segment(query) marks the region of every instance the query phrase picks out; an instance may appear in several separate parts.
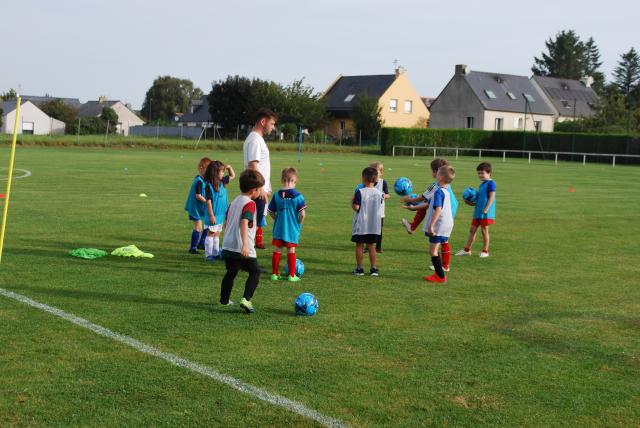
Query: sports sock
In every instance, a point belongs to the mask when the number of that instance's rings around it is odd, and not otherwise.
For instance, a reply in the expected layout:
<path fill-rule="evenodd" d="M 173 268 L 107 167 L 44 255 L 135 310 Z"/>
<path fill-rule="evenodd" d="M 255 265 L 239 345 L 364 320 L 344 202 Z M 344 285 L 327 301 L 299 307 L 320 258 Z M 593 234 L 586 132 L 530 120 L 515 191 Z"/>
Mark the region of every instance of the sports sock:
<path fill-rule="evenodd" d="M 213 245 L 214 239 L 212 236 L 207 236 L 205 239 L 205 256 L 208 257 L 214 256 L 214 248 L 213 250 L 214 244 Z"/>
<path fill-rule="evenodd" d="M 195 230 L 192 230 L 191 240 L 190 249 L 195 250 L 197 247 L 200 235 L 200 232 L 194 229 Z"/>
<path fill-rule="evenodd" d="M 451 251 L 450 244 L 447 242 L 441 244 L 441 250 L 442 264 L 444 268 L 448 268 L 450 264 L 451 255 Z"/>
<path fill-rule="evenodd" d="M 214 236 L 213 239 L 213 253 L 212 251 L 213 256 L 219 256 L 220 254 L 220 247 L 219 243 L 220 241 L 220 237 L 218 236 Z"/>
<path fill-rule="evenodd" d="M 289 270 L 289 275 L 291 276 L 295 276 L 296 274 L 296 254 L 294 253 L 288 253 L 287 256 L 287 263 Z"/>
<path fill-rule="evenodd" d="M 411 223 L 411 228 L 413 231 L 417 230 L 419 226 L 424 219 L 426 215 L 426 209 L 421 209 L 417 211 L 416 212 L 413 220 Z"/>
<path fill-rule="evenodd" d="M 255 238 L 255 245 L 258 246 L 262 246 L 263 244 L 263 228 L 261 227 L 257 227 Z"/>
<path fill-rule="evenodd" d="M 199 241 L 198 246 L 204 246 L 206 237 L 207 237 L 208 233 L 206 227 L 201 233 Z"/>
<path fill-rule="evenodd" d="M 442 266 L 442 261 L 440 256 L 432 256 L 431 259 L 436 273 L 439 278 L 445 278 L 445 273 Z"/>
<path fill-rule="evenodd" d="M 464 247 L 464 251 L 469 252 L 471 251 L 471 249 L 467 247 Z"/>
<path fill-rule="evenodd" d="M 279 252 L 275 252 L 275 250 L 272 254 L 272 274 L 278 275 L 279 273 L 279 268 L 281 257 L 281 253 Z"/>

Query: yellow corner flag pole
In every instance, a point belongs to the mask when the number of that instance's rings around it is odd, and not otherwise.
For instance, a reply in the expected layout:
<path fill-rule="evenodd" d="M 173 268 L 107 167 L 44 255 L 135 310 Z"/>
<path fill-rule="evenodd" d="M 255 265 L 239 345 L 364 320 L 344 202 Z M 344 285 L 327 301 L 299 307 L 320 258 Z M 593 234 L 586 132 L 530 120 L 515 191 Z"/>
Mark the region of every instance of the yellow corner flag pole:
<path fill-rule="evenodd" d="M 9 169 L 8 174 L 4 206 L 3 205 L 2 222 L 0 232 L 0 262 L 1 264 L 6 225 L 7 218 L 12 180 L 15 156 L 15 151 L 17 140 L 17 135 L 20 111 L 21 103 L 21 96 L 18 95 L 17 100 L 12 143 L 10 155 Z"/>

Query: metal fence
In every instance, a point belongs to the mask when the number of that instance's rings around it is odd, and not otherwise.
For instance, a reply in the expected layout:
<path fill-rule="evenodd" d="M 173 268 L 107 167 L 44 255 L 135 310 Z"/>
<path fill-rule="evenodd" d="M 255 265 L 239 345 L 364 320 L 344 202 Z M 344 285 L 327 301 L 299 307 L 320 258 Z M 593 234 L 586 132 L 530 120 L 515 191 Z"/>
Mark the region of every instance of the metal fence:
<path fill-rule="evenodd" d="M 412 157 L 416 157 L 416 150 L 427 150 L 432 152 L 434 158 L 437 157 L 437 151 L 450 153 L 455 151 L 455 158 L 458 159 L 460 152 L 474 152 L 478 154 L 478 159 L 481 160 L 483 153 L 488 154 L 502 154 L 502 160 L 506 163 L 507 153 L 515 153 L 523 156 L 527 155 L 529 165 L 532 160 L 532 155 L 542 156 L 544 160 L 547 155 L 553 157 L 555 164 L 558 164 L 559 156 L 575 158 L 576 157 L 581 158 L 583 166 L 587 163 L 587 158 L 611 158 L 612 167 L 616 167 L 616 160 L 621 158 L 626 159 L 640 160 L 640 155 L 611 154 L 593 153 L 565 152 L 543 151 L 510 150 L 498 149 L 461 148 L 414 146 L 394 145 L 392 148 L 392 156 L 395 157 L 398 150 L 405 149 L 410 150 Z"/>
<path fill-rule="evenodd" d="M 207 138 L 206 133 L 209 132 L 213 137 L 213 129 L 201 128 L 202 127 L 166 126 L 161 126 L 134 126 L 129 128 L 129 135 L 133 136 L 152 137 L 164 137 L 181 138 L 192 139 Z"/>

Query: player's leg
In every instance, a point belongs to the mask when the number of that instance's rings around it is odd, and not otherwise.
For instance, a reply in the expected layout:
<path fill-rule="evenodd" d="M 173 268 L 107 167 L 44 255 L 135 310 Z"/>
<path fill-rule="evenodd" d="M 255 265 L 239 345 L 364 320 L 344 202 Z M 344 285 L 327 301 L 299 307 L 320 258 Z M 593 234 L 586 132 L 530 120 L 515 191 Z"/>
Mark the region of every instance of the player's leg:
<path fill-rule="evenodd" d="M 440 256 L 439 251 L 440 243 L 436 242 L 430 242 L 429 247 L 429 252 L 431 259 L 435 272 L 433 275 L 424 277 L 423 279 L 429 282 L 440 283 L 445 283 L 446 281 L 445 273 L 442 264 L 442 260 Z"/>
<path fill-rule="evenodd" d="M 232 258 L 226 258 L 225 261 L 226 269 L 226 273 L 222 280 L 221 289 L 220 303 L 223 305 L 228 305 L 235 278 L 237 275 L 240 268 L 238 263 L 241 260 Z"/>
<path fill-rule="evenodd" d="M 241 266 L 243 270 L 247 271 L 249 275 L 246 281 L 243 296 L 240 305 L 247 313 L 251 313 L 256 312 L 251 300 L 258 285 L 261 271 L 256 258 L 250 258 L 241 260 Z"/>
<path fill-rule="evenodd" d="M 207 260 L 213 260 L 214 256 L 216 255 L 214 249 L 214 237 L 215 233 L 207 227 L 204 233 L 202 233 L 207 235 L 205 241 L 205 256 Z"/>
<path fill-rule="evenodd" d="M 262 198 L 255 199 L 256 207 L 256 227 L 255 244 L 255 248 L 261 249 L 265 249 L 263 241 L 263 229 L 262 225 L 264 220 L 264 214 L 266 203 Z"/>
<path fill-rule="evenodd" d="M 411 229 L 415 232 L 418 228 L 419 226 L 426 216 L 427 210 L 425 209 L 419 209 L 421 210 L 417 210 L 414 216 L 414 218 L 411 224 Z"/>
<path fill-rule="evenodd" d="M 445 272 L 449 271 L 450 267 L 451 251 L 449 241 L 442 243 L 440 247 L 440 251 L 441 255 L 443 268 Z"/>
<path fill-rule="evenodd" d="M 379 274 L 377 267 L 377 256 L 375 247 L 375 243 L 367 243 L 368 252 L 369 254 L 370 266 L 370 274 L 373 276 L 378 276 Z"/>
<path fill-rule="evenodd" d="M 363 263 L 364 253 L 364 243 L 358 242 L 356 242 L 355 247 L 356 264 L 356 268 L 353 272 L 355 275 L 360 276 L 364 275 Z"/>
<path fill-rule="evenodd" d="M 199 230 L 201 231 L 197 247 L 197 249 L 205 250 L 205 242 L 207 237 L 206 226 L 205 228 L 202 220 L 200 220 L 199 223 Z"/>
<path fill-rule="evenodd" d="M 473 244 L 475 240 L 477 230 L 479 226 L 478 222 L 474 219 L 470 228 L 467 242 L 463 250 L 458 251 L 455 255 L 458 256 L 466 256 L 471 255 L 471 249 Z"/>
<path fill-rule="evenodd" d="M 282 248 L 279 243 L 274 243 L 274 249 L 272 255 L 272 273 L 271 280 L 276 280 L 280 279 L 279 276 L 279 269 L 281 258 Z"/>
<path fill-rule="evenodd" d="M 375 246 L 375 251 L 379 253 L 381 253 L 383 252 L 382 247 L 382 233 L 384 225 L 384 218 L 382 218 L 381 221 L 381 228 L 380 233 L 377 238 L 377 240 Z"/>
<path fill-rule="evenodd" d="M 482 237 L 483 241 L 483 245 L 482 250 L 480 254 L 480 257 L 488 257 L 489 255 L 490 234 L 489 233 L 489 225 L 482 225 L 481 228 Z"/>
<path fill-rule="evenodd" d="M 192 253 L 197 253 L 197 248 L 202 230 L 202 222 L 199 220 L 191 218 L 194 224 L 191 237 L 191 240 L 189 252 Z"/>
<path fill-rule="evenodd" d="M 287 250 L 287 264 L 289 272 L 289 278 L 297 276 L 296 275 L 296 254 L 295 252 L 296 248 L 294 247 L 288 247 Z"/>

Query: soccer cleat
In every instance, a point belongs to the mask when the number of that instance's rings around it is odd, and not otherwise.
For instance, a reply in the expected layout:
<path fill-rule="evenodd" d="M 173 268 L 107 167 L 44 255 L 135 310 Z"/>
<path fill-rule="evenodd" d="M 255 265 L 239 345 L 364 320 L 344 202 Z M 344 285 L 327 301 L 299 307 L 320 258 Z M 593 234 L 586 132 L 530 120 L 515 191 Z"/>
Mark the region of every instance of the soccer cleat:
<path fill-rule="evenodd" d="M 446 283 L 446 277 L 444 278 L 440 278 L 437 274 L 433 274 L 433 275 L 423 277 L 424 280 L 428 282 L 430 282 L 444 284 Z"/>
<path fill-rule="evenodd" d="M 280 275 L 276 274 L 272 274 L 270 278 L 272 282 L 273 281 L 277 281 L 282 280 L 282 277 Z"/>
<path fill-rule="evenodd" d="M 231 307 L 229 306 L 234 306 L 238 303 L 234 301 L 229 300 L 231 301 L 229 301 L 225 304 L 226 303 L 221 303 L 220 302 L 221 306 Z"/>
<path fill-rule="evenodd" d="M 411 223 L 407 220 L 403 218 L 402 220 L 402 224 L 406 229 L 408 234 L 414 234 L 415 231 L 412 228 Z"/>
<path fill-rule="evenodd" d="M 240 303 L 240 307 L 247 313 L 255 313 L 256 311 L 252 304 L 249 300 L 247 300 L 244 298 L 242 298 Z"/>
<path fill-rule="evenodd" d="M 197 247 L 197 249 L 201 250 L 205 250 L 205 244 L 203 243 L 199 243 Z"/>
<path fill-rule="evenodd" d="M 443 265 L 443 269 L 445 272 L 449 272 L 450 271 L 450 267 L 444 267 Z M 430 267 L 430 270 L 435 271 L 435 268 L 432 264 Z"/>
<path fill-rule="evenodd" d="M 258 249 L 262 249 L 260 250 L 266 249 L 265 245 L 263 244 L 255 244 L 255 248 Z"/>
<path fill-rule="evenodd" d="M 455 256 L 469 256 L 471 255 L 471 251 L 466 251 L 463 249 L 462 249 L 456 253 L 455 252 Z"/>
<path fill-rule="evenodd" d="M 380 249 L 376 249 L 376 253 L 379 254 L 383 254 L 384 252 L 384 251 L 381 247 Z"/>
<path fill-rule="evenodd" d="M 288 282 L 296 282 L 301 281 L 301 278 L 297 276 L 288 276 Z"/>
<path fill-rule="evenodd" d="M 489 253 L 484 251 L 482 251 L 479 256 L 481 258 L 485 258 L 489 257 Z"/>
<path fill-rule="evenodd" d="M 200 254 L 197 250 L 196 248 L 192 248 L 187 251 L 191 254 Z"/>
<path fill-rule="evenodd" d="M 370 271 L 370 276 L 374 277 L 378 277 L 379 275 L 379 270 L 376 268 L 371 268 Z"/>
<path fill-rule="evenodd" d="M 214 263 L 219 260 L 216 256 L 208 256 L 204 259 L 208 262 Z"/>
<path fill-rule="evenodd" d="M 352 274 L 356 276 L 364 276 L 365 274 L 364 269 L 360 267 L 357 267 L 357 268 L 353 270 Z"/>

